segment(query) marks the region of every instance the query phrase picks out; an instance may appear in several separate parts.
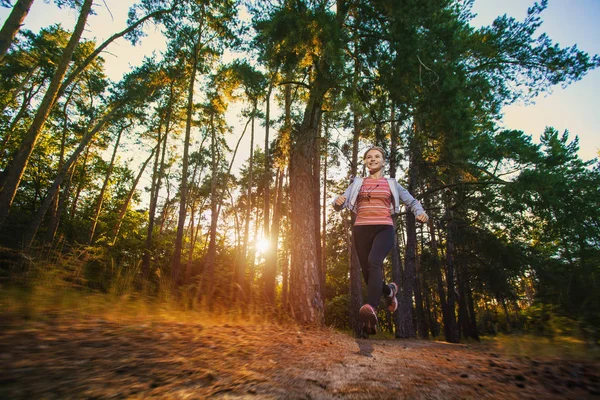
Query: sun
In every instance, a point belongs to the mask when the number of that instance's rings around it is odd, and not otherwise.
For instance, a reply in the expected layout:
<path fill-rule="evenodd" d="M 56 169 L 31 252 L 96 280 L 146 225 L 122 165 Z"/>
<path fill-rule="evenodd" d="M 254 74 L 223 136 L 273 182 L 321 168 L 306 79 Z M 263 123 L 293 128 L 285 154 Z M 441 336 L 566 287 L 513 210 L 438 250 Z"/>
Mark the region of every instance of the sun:
<path fill-rule="evenodd" d="M 270 241 L 265 238 L 261 238 L 257 240 L 256 245 L 256 249 L 260 254 L 264 254 L 269 251 L 270 245 Z"/>

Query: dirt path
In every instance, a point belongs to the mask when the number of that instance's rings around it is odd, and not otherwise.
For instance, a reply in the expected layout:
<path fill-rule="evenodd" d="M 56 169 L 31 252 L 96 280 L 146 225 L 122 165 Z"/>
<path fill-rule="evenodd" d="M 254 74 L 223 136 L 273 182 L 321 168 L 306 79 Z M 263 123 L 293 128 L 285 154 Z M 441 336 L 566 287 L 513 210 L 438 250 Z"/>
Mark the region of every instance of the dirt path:
<path fill-rule="evenodd" d="M 481 348 L 416 340 L 358 340 L 332 330 L 300 331 L 280 326 L 234 325 L 210 326 L 206 324 L 118 322 L 91 318 L 52 318 L 44 322 L 26 322 L 4 317 L 0 325 L 0 399 L 132 398 L 219 399 L 478 399 L 571 399 L 600 398 L 600 363 L 520 358 L 514 358 L 492 353 Z"/>

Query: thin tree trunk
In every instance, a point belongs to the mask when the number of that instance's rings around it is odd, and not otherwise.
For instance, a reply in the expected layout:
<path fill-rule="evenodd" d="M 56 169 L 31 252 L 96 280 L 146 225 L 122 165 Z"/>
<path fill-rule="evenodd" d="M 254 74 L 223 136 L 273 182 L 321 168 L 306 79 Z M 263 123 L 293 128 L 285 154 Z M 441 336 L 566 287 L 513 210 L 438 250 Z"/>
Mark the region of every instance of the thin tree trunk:
<path fill-rule="evenodd" d="M 472 339 L 479 340 L 479 336 L 477 324 L 477 320 L 475 312 L 475 308 L 474 304 L 473 295 L 470 283 L 470 275 L 466 266 L 465 267 L 466 293 L 467 310 L 469 316 L 470 332 L 470 336 Z"/>
<path fill-rule="evenodd" d="M 11 12 L 0 31 L 0 64 L 21 27 L 24 20 L 27 15 L 34 0 L 18 0 L 13 7 Z"/>
<path fill-rule="evenodd" d="M 21 104 L 21 106 L 10 123 L 8 128 L 0 144 L 0 154 L 5 154 L 13 134 L 18 123 L 26 114 L 33 99 L 36 96 L 43 86 L 44 85 L 39 85 L 35 91 L 33 87 L 28 91 L 23 93 L 23 101 Z M 0 187 L 2 186 L 5 178 L 4 171 L 0 176 Z"/>
<path fill-rule="evenodd" d="M 422 275 L 420 271 L 421 267 L 420 259 L 417 256 L 416 263 L 415 288 L 415 308 L 417 320 L 417 332 L 420 338 L 427 339 L 428 335 L 427 321 L 423 307 L 423 303 L 422 280 Z"/>
<path fill-rule="evenodd" d="M 218 203 L 220 203 L 217 193 L 217 170 L 218 166 L 217 153 L 217 145 L 214 121 L 214 110 L 210 118 L 211 140 L 211 157 L 212 161 L 211 168 L 211 222 L 209 234 L 210 238 L 206 259 L 204 273 L 205 278 L 202 292 L 207 295 L 208 307 L 212 307 L 214 298 L 213 294 L 215 289 L 214 280 L 214 274 L 216 255 L 216 239 L 218 216 Z"/>
<path fill-rule="evenodd" d="M 159 144 L 152 150 L 152 151 L 148 158 L 144 162 L 140 168 L 137 175 L 127 196 L 120 210 L 118 218 L 114 228 L 113 237 L 113 245 L 115 244 L 123 221 L 138 184 L 148 164 L 152 158 L 155 152 L 158 153 L 158 148 Z"/>
<path fill-rule="evenodd" d="M 397 284 L 400 291 L 396 297 L 399 301 L 402 289 L 403 291 L 403 287 L 400 283 L 402 282 L 402 263 L 398 231 L 398 218 L 393 218 L 394 230 L 394 242 L 391 253 L 392 273 L 392 280 Z M 389 170 L 390 177 L 396 179 L 397 162 L 399 158 L 398 153 L 398 144 L 400 136 L 398 126 L 396 122 L 396 108 L 392 102 L 391 113 L 391 124 L 390 157 L 389 161 L 390 171 Z M 401 323 L 401 316 L 400 312 L 394 312 L 393 319 L 395 332 L 399 331 Z"/>
<path fill-rule="evenodd" d="M 447 204 L 446 207 L 448 215 L 448 223 L 446 245 L 446 259 L 447 275 L 446 279 L 448 296 L 447 297 L 447 315 L 445 316 L 444 323 L 445 337 L 447 342 L 454 343 L 458 343 L 460 339 L 455 313 L 455 257 L 455 249 L 456 223 L 453 217 L 453 211 L 449 210 L 450 204 Z"/>
<path fill-rule="evenodd" d="M 328 140 L 329 136 L 327 126 L 324 135 L 325 143 L 324 147 L 323 178 L 323 188 L 322 207 L 321 209 L 322 213 L 321 217 L 322 217 L 321 223 L 322 227 L 321 240 L 321 283 L 323 291 L 322 295 L 325 299 L 326 278 L 327 270 L 327 249 L 326 244 L 327 224 L 327 179 L 328 157 Z"/>
<path fill-rule="evenodd" d="M 350 212 L 351 216 L 350 227 L 344 226 L 347 235 L 349 272 L 349 289 L 350 295 L 349 308 L 350 325 L 356 337 L 360 337 L 363 335 L 362 328 L 359 318 L 359 311 L 363 303 L 362 277 L 360 264 L 353 241 L 352 228 L 355 221 L 355 214 Z M 357 107 L 353 104 L 352 108 L 353 124 L 352 153 L 352 159 L 350 169 L 350 182 L 356 177 L 358 170 L 358 148 L 360 135 L 359 116 Z M 358 79 L 359 77 L 358 44 L 355 40 L 355 61 L 353 75 L 353 93 L 357 92 Z M 347 225 L 347 219 L 343 220 Z"/>
<path fill-rule="evenodd" d="M 62 190 L 59 195 L 59 200 L 57 206 L 56 205 L 57 210 L 50 223 L 46 236 L 46 244 L 52 244 L 55 240 L 59 225 L 63 214 L 66 208 L 68 197 L 70 192 L 71 184 L 75 169 L 73 165 L 71 169 L 68 173 L 68 177 L 63 189 Z"/>
<path fill-rule="evenodd" d="M 416 224 L 414 215 L 409 211 L 406 216 L 406 223 L 407 241 L 405 251 L 405 267 L 402 282 L 402 290 L 399 298 L 398 313 L 400 316 L 400 324 L 396 333 L 396 338 L 410 338 L 415 337 L 415 326 L 413 320 L 413 297 L 415 285 L 416 273 Z"/>
<path fill-rule="evenodd" d="M 88 245 L 92 244 L 103 203 L 107 187 L 114 168 L 115 161 L 123 131 L 128 128 L 131 124 L 119 130 L 109 164 L 108 169 L 104 177 L 104 180 L 96 202 L 92 223 L 89 234 L 88 241 Z"/>
<path fill-rule="evenodd" d="M 415 217 L 409 210 L 406 215 L 406 235 L 405 262 L 402 283 L 402 289 L 399 301 L 398 310 L 401 322 L 396 333 L 396 337 L 403 338 L 415 337 L 416 333 L 415 325 L 413 321 L 413 297 L 416 286 L 416 252 L 417 248 L 416 227 Z M 417 160 L 418 147 L 417 142 L 417 128 L 414 126 L 409 146 L 410 157 L 409 168 L 409 176 L 407 189 L 410 193 L 414 193 L 416 185 L 418 161 Z"/>
<path fill-rule="evenodd" d="M 447 314 L 448 310 L 446 299 L 446 294 L 443 283 L 440 258 L 436 231 L 434 225 L 434 214 L 429 215 L 428 226 L 431 246 L 432 260 L 432 270 L 436 279 L 438 296 L 439 298 L 443 321 L 447 321 Z M 435 337 L 436 335 L 431 332 Z"/>
<path fill-rule="evenodd" d="M 245 276 L 250 266 L 248 260 L 249 238 L 249 233 L 250 217 L 252 206 L 252 196 L 253 174 L 253 158 L 254 154 L 253 150 L 255 133 L 254 129 L 255 123 L 255 115 L 256 107 L 253 107 L 253 112 L 251 126 L 251 131 L 250 150 L 248 174 L 248 180 L 246 194 L 246 202 L 247 200 L 245 216 L 244 239 L 242 253 L 242 262 L 240 266 L 245 269 L 240 271 L 238 277 L 243 280 L 238 282 L 239 286 L 244 288 L 248 299 L 252 298 L 252 282 L 246 279 Z"/>
<path fill-rule="evenodd" d="M 264 170 L 265 178 L 263 209 L 263 231 L 264 239 L 270 242 L 270 203 L 271 165 L 271 157 L 269 147 L 270 125 L 270 100 L 274 84 L 274 78 L 272 78 L 268 88 L 266 99 L 265 126 L 265 140 L 264 151 L 265 155 L 264 160 Z M 272 75 L 275 77 L 276 73 Z"/>
<path fill-rule="evenodd" d="M 58 226 L 59 220 L 59 203 L 64 203 L 64 195 L 62 196 L 55 196 L 54 200 L 50 207 L 51 213 L 46 234 L 45 243 L 52 243 L 54 239 Z M 59 171 L 64 163 L 66 147 L 66 141 L 68 130 L 68 121 L 69 119 L 67 109 L 71 98 L 72 92 L 64 103 L 62 115 L 63 122 L 58 167 Z"/>
<path fill-rule="evenodd" d="M 55 102 L 61 82 L 67 70 L 77 44 L 78 44 L 86 24 L 86 20 L 92 9 L 93 0 L 85 0 L 81 9 L 77 23 L 69 41 L 64 50 L 48 88 L 34 117 L 32 124 L 25 135 L 18 149 L 6 171 L 6 177 L 3 185 L 0 191 L 0 228 L 1 230 L 8 214 L 32 152 L 45 124 L 52 107 Z"/>
<path fill-rule="evenodd" d="M 83 189 L 87 166 L 87 162 L 89 158 L 90 151 L 90 147 L 86 147 L 81 166 L 78 176 L 79 178 L 73 197 L 73 199 L 70 210 L 70 215 L 73 220 L 78 210 L 79 200 L 81 193 Z"/>
<path fill-rule="evenodd" d="M 319 124 L 314 142 L 315 150 L 314 148 L 313 176 L 314 181 L 313 185 L 315 189 L 314 194 L 315 197 L 313 201 L 316 206 L 314 210 L 315 214 L 314 218 L 315 220 L 315 241 L 317 245 L 316 249 L 317 263 L 317 267 L 319 271 L 320 278 L 321 298 L 325 299 L 325 280 L 323 274 L 322 255 L 324 252 L 322 246 L 321 236 L 320 217 L 321 216 L 320 207 L 321 201 L 320 190 L 321 186 L 320 182 L 321 174 L 320 176 L 321 152 L 321 122 Z"/>
<path fill-rule="evenodd" d="M 184 148 L 181 183 L 180 188 L 180 198 L 178 224 L 177 228 L 174 253 L 173 257 L 171 275 L 171 282 L 173 291 L 178 287 L 180 279 L 180 269 L 185 221 L 187 212 L 188 171 L 189 157 L 189 151 L 191 136 L 192 119 L 194 107 L 194 94 L 195 80 L 197 71 L 201 37 L 201 31 L 199 28 L 197 41 L 194 45 L 191 63 L 192 67 L 187 100 L 187 114 L 184 144 Z"/>
<path fill-rule="evenodd" d="M 274 306 L 275 302 L 275 294 L 278 253 L 278 239 L 280 231 L 280 212 L 282 204 L 283 192 L 283 187 L 284 169 L 279 166 L 276 176 L 277 176 L 275 190 L 275 206 L 274 206 L 270 240 L 271 245 L 266 262 L 265 269 L 264 290 L 266 303 Z"/>
<path fill-rule="evenodd" d="M 148 278 L 151 266 L 151 261 L 152 243 L 157 210 L 159 193 L 161 189 L 162 179 L 164 173 L 168 134 L 170 130 L 172 113 L 173 109 L 174 83 L 172 80 L 170 86 L 170 94 L 169 103 L 167 109 L 167 114 L 164 121 L 165 127 L 164 135 L 161 135 L 161 129 L 162 123 L 159 125 L 157 137 L 156 153 L 154 163 L 150 196 L 150 200 L 147 233 L 145 241 L 142 263 L 142 269 L 144 278 Z"/>

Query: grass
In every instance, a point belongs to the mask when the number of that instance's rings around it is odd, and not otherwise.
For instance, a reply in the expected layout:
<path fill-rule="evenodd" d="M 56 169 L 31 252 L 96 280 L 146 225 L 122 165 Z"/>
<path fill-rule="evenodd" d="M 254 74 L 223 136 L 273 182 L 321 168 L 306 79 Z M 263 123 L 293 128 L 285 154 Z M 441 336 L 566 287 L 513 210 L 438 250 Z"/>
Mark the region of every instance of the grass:
<path fill-rule="evenodd" d="M 238 325 L 258 325 L 269 324 L 273 321 L 265 315 L 261 315 L 236 308 L 222 308 L 216 307 L 211 311 L 199 311 L 205 307 L 197 306 L 197 310 L 186 309 L 180 304 L 173 300 L 168 301 L 155 299 L 144 296 L 132 294 L 117 296 L 109 294 L 63 288 L 59 290 L 37 286 L 29 289 L 0 288 L 0 314 L 10 315 L 26 321 L 42 321 L 58 317 L 66 317 L 74 320 L 80 317 L 90 317 L 119 322 L 150 323 L 155 322 L 173 322 L 189 324 L 199 324 L 215 326 L 227 324 Z"/>
<path fill-rule="evenodd" d="M 579 338 L 567 336 L 556 336 L 551 338 L 529 334 L 520 334 L 510 335 L 501 334 L 491 337 L 483 337 L 480 344 L 485 349 L 494 352 L 515 356 L 535 358 L 557 358 L 571 360 L 579 360 L 600 361 L 600 348 L 597 346 L 591 346 Z"/>

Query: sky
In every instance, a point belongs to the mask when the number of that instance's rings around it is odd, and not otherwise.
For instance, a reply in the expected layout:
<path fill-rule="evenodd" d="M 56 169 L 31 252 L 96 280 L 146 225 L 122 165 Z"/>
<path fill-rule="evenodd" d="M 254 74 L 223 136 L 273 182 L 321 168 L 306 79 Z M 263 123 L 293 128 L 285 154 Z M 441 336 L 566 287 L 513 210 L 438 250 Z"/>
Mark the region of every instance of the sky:
<path fill-rule="evenodd" d="M 539 142 L 539 136 L 548 125 L 562 132 L 568 129 L 571 139 L 578 135 L 580 142 L 580 157 L 585 160 L 598 157 L 600 149 L 600 68 L 590 72 L 580 81 L 572 84 L 565 88 L 555 87 L 551 93 L 538 96 L 531 105 L 515 104 L 504 108 L 501 125 L 508 129 L 519 129 L 532 136 L 535 143 Z M 548 8 L 542 13 L 543 23 L 539 31 L 547 33 L 551 39 L 562 47 L 569 47 L 576 44 L 578 48 L 590 54 L 600 54 L 600 10 L 600 0 L 549 0 Z M 156 28 L 149 26 L 147 37 L 143 38 L 141 44 L 134 47 L 122 39 L 111 45 L 103 55 L 108 76 L 117 80 L 133 66 L 140 65 L 144 56 L 164 47 L 164 40 Z M 95 4 L 96 15 L 90 17 L 84 36 L 87 40 L 95 38 L 99 44 L 115 33 L 125 28 L 128 9 L 135 0 L 105 0 Z M 525 0 L 475 0 L 473 10 L 478 16 L 471 22 L 475 27 L 491 24 L 497 16 L 506 14 L 522 21 L 533 1 Z M 47 4 L 41 0 L 36 0 L 24 22 L 25 28 L 37 32 L 40 28 L 59 22 L 67 29 L 72 29 L 78 16 L 74 10 L 59 9 L 53 4 Z M 0 23 L 3 23 L 11 9 L 0 8 Z M 264 137 L 258 136 L 255 143 L 264 143 Z M 243 121 L 233 121 L 232 124 L 243 125 Z M 247 140 L 245 146 L 250 147 Z"/>

